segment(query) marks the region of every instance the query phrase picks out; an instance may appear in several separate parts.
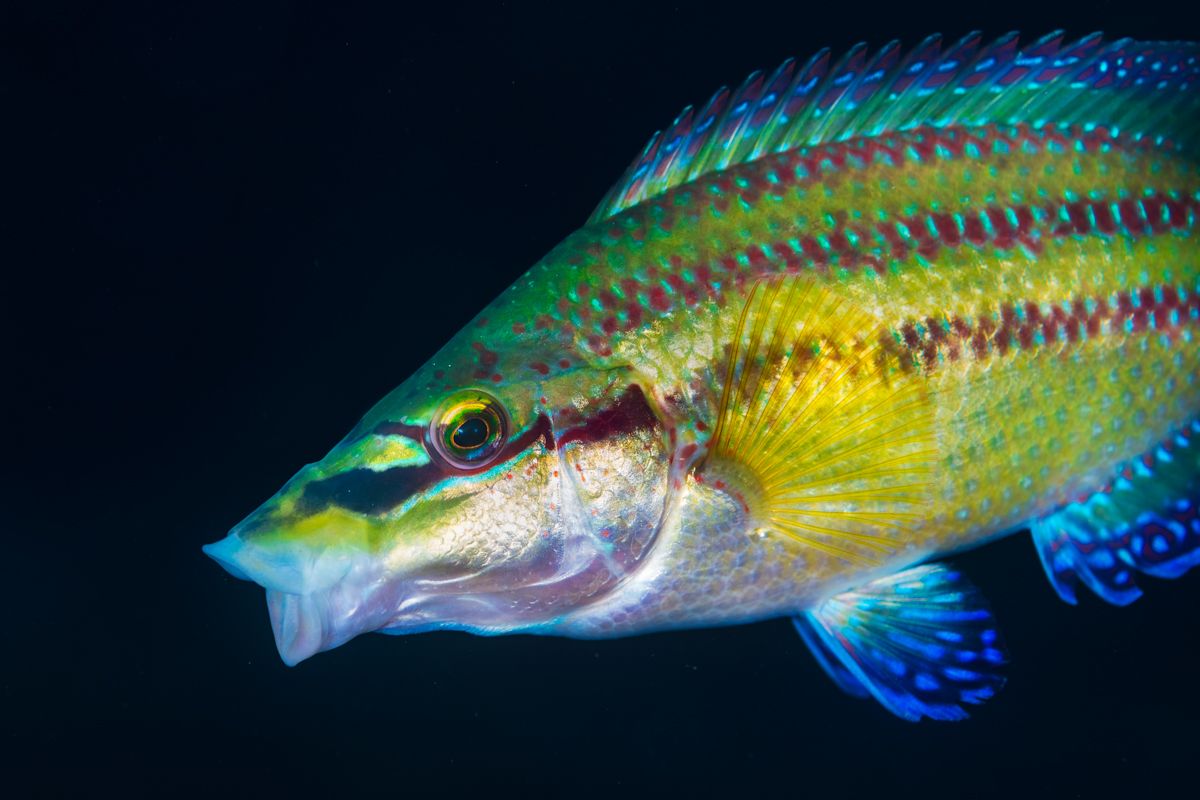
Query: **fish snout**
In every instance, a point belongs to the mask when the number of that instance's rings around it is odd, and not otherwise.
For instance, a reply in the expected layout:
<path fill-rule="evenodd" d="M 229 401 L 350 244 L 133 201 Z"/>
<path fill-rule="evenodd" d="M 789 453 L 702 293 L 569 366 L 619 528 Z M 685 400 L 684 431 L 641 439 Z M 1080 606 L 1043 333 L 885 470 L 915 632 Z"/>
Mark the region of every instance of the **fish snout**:
<path fill-rule="evenodd" d="M 235 577 L 257 583 L 268 590 L 300 595 L 325 590 L 340 581 L 353 567 L 360 554 L 350 547 L 338 546 L 321 537 L 303 533 L 274 516 L 256 512 L 237 526 L 224 538 L 214 543 L 203 546 L 202 550 Z"/>
<path fill-rule="evenodd" d="M 203 546 L 202 550 L 235 577 L 254 582 L 269 590 L 295 594 L 303 594 L 324 588 L 341 577 L 328 565 L 321 566 L 320 558 L 305 552 L 300 548 L 273 543 L 269 545 L 260 544 L 253 539 L 244 538 L 235 530 L 220 541 Z"/>

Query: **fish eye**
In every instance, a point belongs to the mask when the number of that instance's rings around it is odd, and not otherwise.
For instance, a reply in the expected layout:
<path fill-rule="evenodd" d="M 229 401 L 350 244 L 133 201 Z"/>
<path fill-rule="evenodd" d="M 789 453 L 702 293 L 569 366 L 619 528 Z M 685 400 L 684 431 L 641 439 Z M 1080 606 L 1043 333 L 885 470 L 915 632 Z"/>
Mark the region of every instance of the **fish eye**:
<path fill-rule="evenodd" d="M 433 418 L 429 438 L 438 454 L 452 466 L 461 469 L 478 469 L 491 463 L 500 452 L 507 438 L 507 418 L 502 405 L 497 399 L 482 391 L 474 390 L 457 394 L 447 400 Z"/>

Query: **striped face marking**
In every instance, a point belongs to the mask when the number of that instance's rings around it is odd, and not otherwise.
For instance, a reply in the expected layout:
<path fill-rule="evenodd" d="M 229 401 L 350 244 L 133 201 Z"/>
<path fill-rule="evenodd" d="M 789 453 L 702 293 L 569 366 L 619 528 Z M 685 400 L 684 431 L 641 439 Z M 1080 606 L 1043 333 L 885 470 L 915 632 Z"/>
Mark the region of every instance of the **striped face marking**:
<path fill-rule="evenodd" d="M 424 426 L 400 422 L 382 422 L 365 436 L 399 437 L 419 445 L 430 455 L 424 463 L 394 466 L 382 469 L 359 466 L 307 483 L 302 490 L 297 510 L 309 515 L 331 506 L 366 515 L 384 515 L 448 479 L 481 474 L 506 464 L 540 440 L 547 450 L 555 451 L 572 443 L 588 444 L 653 429 L 658 423 L 641 388 L 633 384 L 623 393 L 588 416 L 560 415 L 557 427 L 562 431 L 555 437 L 550 415 L 540 413 L 529 428 L 504 442 L 495 434 L 507 425 L 503 410 L 486 404 L 499 402 L 490 396 L 474 390 L 452 396 L 442 406 L 432 425 Z M 491 455 L 470 460 L 469 455 L 485 453 L 491 447 Z M 477 435 L 478 441 L 465 438 Z"/>

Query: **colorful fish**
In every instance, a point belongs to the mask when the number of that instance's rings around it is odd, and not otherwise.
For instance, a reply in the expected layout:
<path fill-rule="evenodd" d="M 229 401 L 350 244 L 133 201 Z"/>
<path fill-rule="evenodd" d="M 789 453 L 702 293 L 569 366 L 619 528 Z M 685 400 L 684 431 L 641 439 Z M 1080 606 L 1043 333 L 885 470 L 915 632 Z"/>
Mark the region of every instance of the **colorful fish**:
<path fill-rule="evenodd" d="M 955 719 L 999 689 L 1006 652 L 987 606 L 962 574 L 932 559 L 1027 529 L 1057 593 L 1072 603 L 1079 583 L 1117 605 L 1137 599 L 1136 576 L 1176 577 L 1200 560 L 1200 242 L 1200 45 L 1086 38 L 1068 43 L 1059 32 L 1025 45 L 1012 33 L 986 45 L 976 33 L 946 47 L 936 35 L 906 53 L 894 42 L 873 53 L 860 44 L 836 61 L 825 51 L 717 93 L 699 112 L 689 108 L 652 140 L 586 224 L 543 258 L 366 417 L 326 458 L 307 467 L 207 553 L 234 574 L 264 585 L 279 653 L 289 665 L 371 630 L 398 634 L 437 629 L 598 637 L 789 616 L 832 680 L 852 695 L 872 696 L 901 718 Z"/>

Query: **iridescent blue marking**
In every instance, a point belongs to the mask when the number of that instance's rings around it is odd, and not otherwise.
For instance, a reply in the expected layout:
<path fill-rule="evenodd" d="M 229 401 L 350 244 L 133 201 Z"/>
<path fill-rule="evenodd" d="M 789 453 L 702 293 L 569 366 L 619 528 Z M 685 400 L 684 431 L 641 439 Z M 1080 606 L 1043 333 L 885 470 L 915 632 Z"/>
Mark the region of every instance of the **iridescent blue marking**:
<path fill-rule="evenodd" d="M 976 590 L 956 571 L 937 565 L 922 565 L 828 599 L 820 608 L 792 620 L 826 672 L 845 690 L 857 696 L 872 695 L 894 714 L 913 721 L 920 718 L 959 719 L 967 715 L 962 704 L 983 702 L 1004 683 L 994 667 L 1006 661 L 990 614 Z"/>
<path fill-rule="evenodd" d="M 1142 595 L 1133 578 L 1133 571 L 1164 578 L 1177 577 L 1200 562 L 1200 521 L 1193 498 L 1200 496 L 1200 450 L 1194 437 L 1196 423 L 1192 421 L 1190 437 L 1175 433 L 1167 441 L 1172 442 L 1172 452 L 1161 446 L 1152 449 L 1153 460 L 1136 459 L 1118 469 L 1133 476 L 1115 479 L 1110 490 L 1097 492 L 1081 502 L 1072 503 L 1031 525 L 1034 542 L 1048 577 L 1058 594 L 1068 603 L 1076 603 L 1075 585 L 1078 580 L 1111 604 L 1127 605 Z"/>

